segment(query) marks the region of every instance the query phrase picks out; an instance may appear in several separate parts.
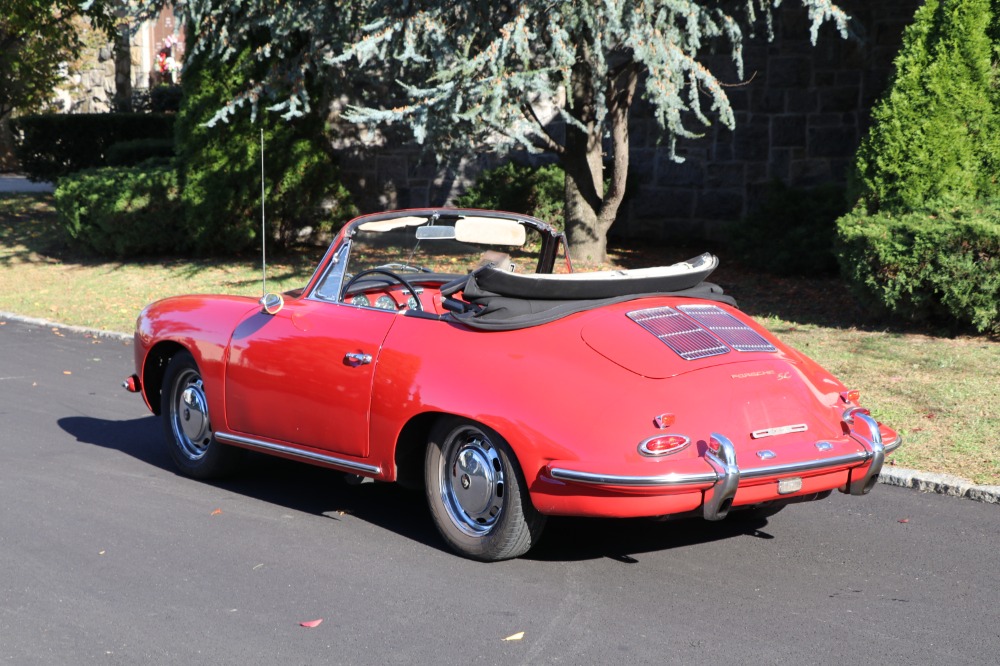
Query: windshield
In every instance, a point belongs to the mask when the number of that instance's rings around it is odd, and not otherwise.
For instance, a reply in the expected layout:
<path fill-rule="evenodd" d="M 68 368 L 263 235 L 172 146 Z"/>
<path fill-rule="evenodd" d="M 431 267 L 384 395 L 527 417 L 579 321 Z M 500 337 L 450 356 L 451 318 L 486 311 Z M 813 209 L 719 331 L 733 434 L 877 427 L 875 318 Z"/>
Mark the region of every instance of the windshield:
<path fill-rule="evenodd" d="M 413 283 L 449 281 L 486 265 L 508 272 L 522 273 L 551 272 L 557 252 L 562 249 L 561 236 L 546 225 L 514 216 L 509 217 L 466 211 L 438 211 L 419 212 L 357 220 L 317 288 L 317 296 L 335 299 L 342 286 L 360 273 L 374 269 L 394 273 Z M 566 270 L 562 262 L 555 262 L 560 271 Z"/>
<path fill-rule="evenodd" d="M 435 220 L 432 225 L 426 218 L 404 218 L 360 224 L 352 239 L 347 272 L 351 274 L 374 268 L 385 268 L 401 274 L 429 273 L 462 275 L 490 262 L 502 270 L 533 274 L 538 269 L 542 242 L 540 233 L 513 220 L 493 218 L 460 217 Z"/>

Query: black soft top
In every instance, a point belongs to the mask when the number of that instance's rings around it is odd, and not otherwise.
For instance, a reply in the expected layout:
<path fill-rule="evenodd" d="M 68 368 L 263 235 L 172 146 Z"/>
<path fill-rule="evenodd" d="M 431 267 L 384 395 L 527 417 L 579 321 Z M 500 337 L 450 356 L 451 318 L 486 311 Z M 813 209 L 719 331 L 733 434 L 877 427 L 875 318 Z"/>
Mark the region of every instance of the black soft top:
<path fill-rule="evenodd" d="M 477 269 L 465 277 L 442 287 L 442 296 L 449 297 L 461 291 L 462 301 L 448 297 L 445 302 L 457 320 L 472 327 L 487 330 L 511 330 L 544 324 L 578 312 L 626 301 L 653 296 L 674 296 L 712 300 L 736 306 L 736 302 L 717 285 L 703 281 L 718 265 L 718 258 L 706 253 L 681 264 L 662 268 L 559 275 L 520 275 L 497 269 L 490 265 Z"/>

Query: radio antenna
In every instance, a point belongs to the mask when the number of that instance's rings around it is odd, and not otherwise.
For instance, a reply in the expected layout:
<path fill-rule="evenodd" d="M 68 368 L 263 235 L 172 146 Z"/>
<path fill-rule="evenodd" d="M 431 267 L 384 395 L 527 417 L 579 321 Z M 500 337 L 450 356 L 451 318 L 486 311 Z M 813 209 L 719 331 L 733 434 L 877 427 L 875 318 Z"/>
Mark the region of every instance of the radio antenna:
<path fill-rule="evenodd" d="M 265 188 L 264 145 L 264 132 L 262 127 L 260 134 L 261 156 L 261 242 L 262 264 L 262 295 L 259 302 L 263 312 L 269 315 L 275 315 L 282 309 L 284 301 L 280 294 L 268 294 L 266 287 L 266 241 L 267 235 L 266 231 L 265 198 L 266 192 Z"/>
<path fill-rule="evenodd" d="M 262 127 L 260 133 L 261 155 L 261 225 L 262 231 L 261 235 L 262 253 L 262 297 L 267 294 L 266 285 L 266 233 L 265 210 L 265 189 L 264 144 L 264 131 Z"/>

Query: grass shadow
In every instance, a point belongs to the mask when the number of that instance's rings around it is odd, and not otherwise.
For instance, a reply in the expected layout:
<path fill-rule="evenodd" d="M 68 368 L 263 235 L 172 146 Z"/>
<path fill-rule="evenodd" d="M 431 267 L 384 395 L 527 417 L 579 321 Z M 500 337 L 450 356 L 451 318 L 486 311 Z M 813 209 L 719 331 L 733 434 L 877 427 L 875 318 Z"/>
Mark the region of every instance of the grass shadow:
<path fill-rule="evenodd" d="M 720 257 L 720 265 L 708 280 L 721 286 L 727 294 L 735 298 L 740 309 L 750 315 L 759 318 L 776 318 L 789 323 L 792 330 L 797 325 L 811 325 L 830 328 L 880 332 L 911 333 L 950 338 L 963 334 L 976 335 L 974 331 L 957 330 L 944 323 L 918 323 L 897 319 L 886 313 L 867 306 L 854 296 L 849 287 L 839 276 L 822 275 L 812 276 L 782 276 L 746 267 L 736 258 L 731 258 L 725 245 L 711 242 L 698 245 L 652 246 L 632 241 L 620 241 L 609 244 L 609 256 L 622 268 L 639 268 L 681 262 L 707 251 Z"/>

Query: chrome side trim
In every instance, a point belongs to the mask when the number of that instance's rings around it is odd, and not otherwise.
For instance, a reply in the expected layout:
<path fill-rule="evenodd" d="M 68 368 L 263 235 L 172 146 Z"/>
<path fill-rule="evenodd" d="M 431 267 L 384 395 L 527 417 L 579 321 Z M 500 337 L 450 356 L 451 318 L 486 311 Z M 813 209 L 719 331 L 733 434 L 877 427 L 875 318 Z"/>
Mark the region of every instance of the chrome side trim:
<path fill-rule="evenodd" d="M 370 474 L 381 474 L 380 467 L 301 450 L 287 446 L 275 444 L 251 438 L 220 431 L 215 433 L 215 437 L 222 441 L 232 442 L 248 448 L 270 452 L 274 452 L 311 462 L 325 464 L 358 472 Z"/>
<path fill-rule="evenodd" d="M 714 472 L 693 473 L 687 474 L 672 473 L 664 475 L 648 476 L 628 476 L 593 473 L 559 468 L 550 468 L 549 473 L 554 479 L 594 485 L 610 485 L 628 487 L 668 487 L 699 484 L 714 484 L 718 479 L 718 474 Z"/>

